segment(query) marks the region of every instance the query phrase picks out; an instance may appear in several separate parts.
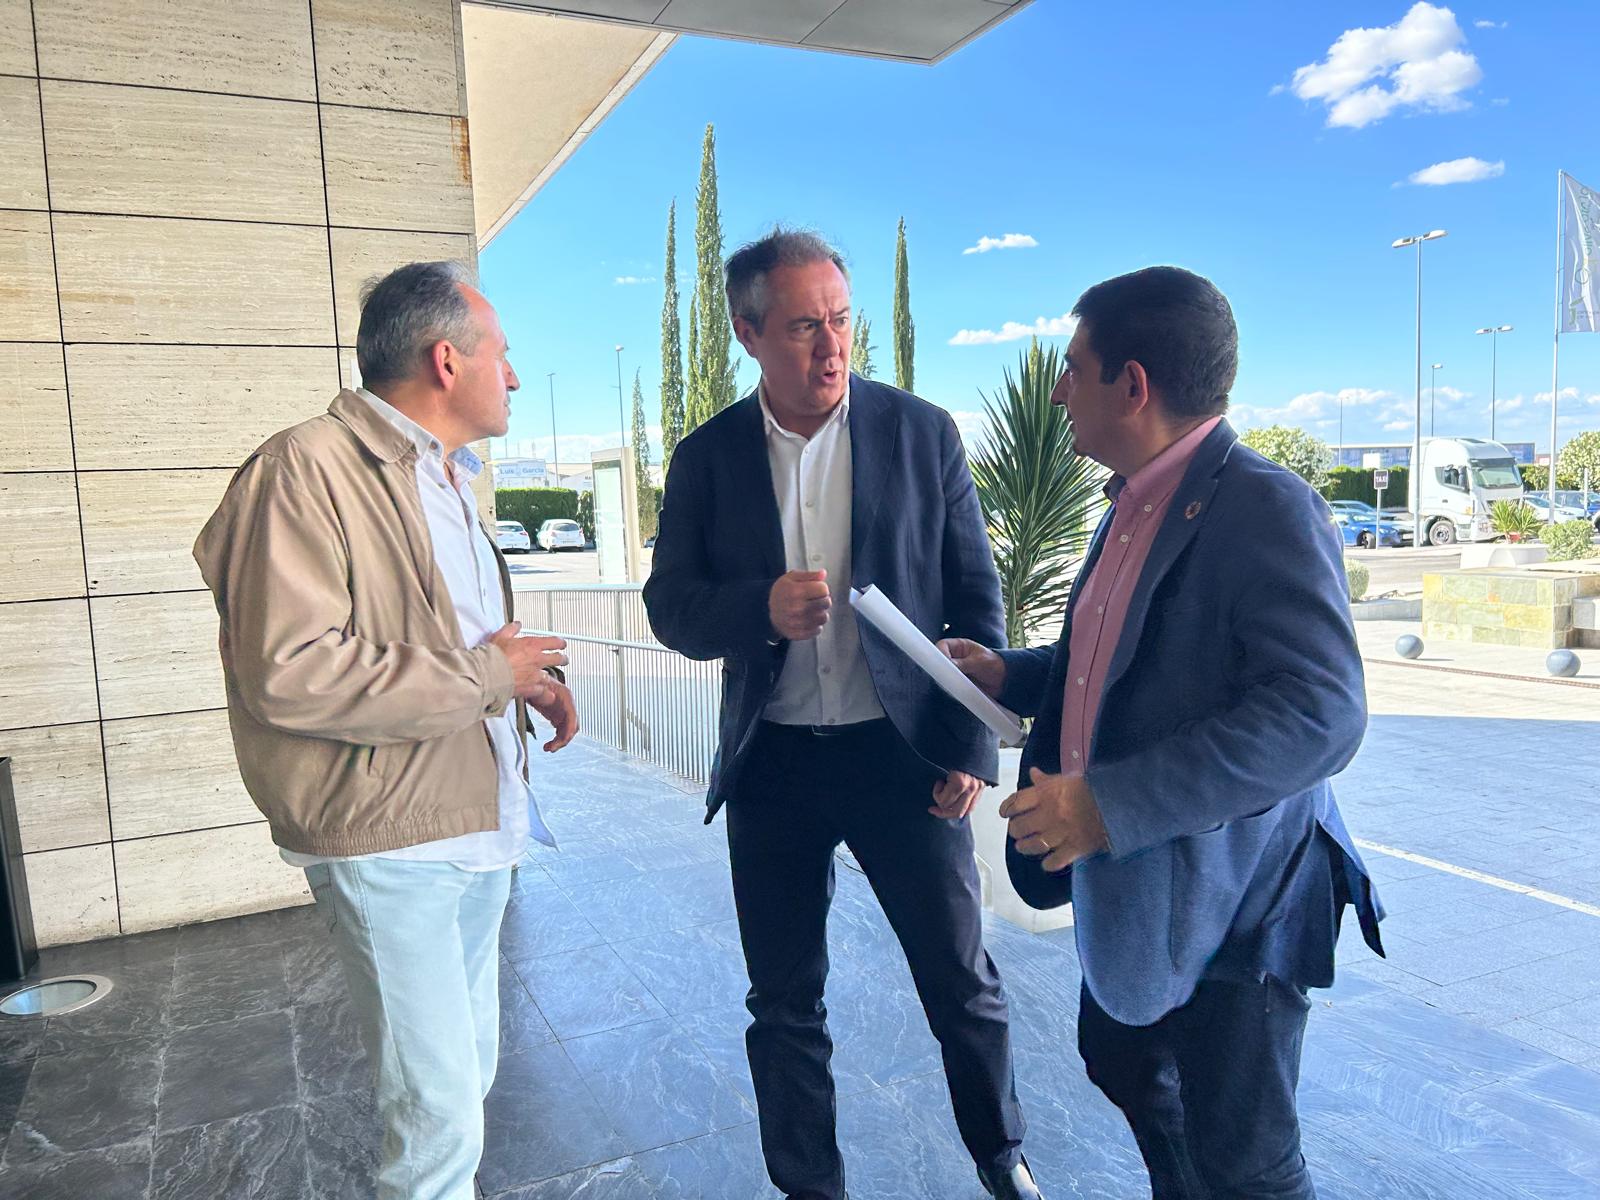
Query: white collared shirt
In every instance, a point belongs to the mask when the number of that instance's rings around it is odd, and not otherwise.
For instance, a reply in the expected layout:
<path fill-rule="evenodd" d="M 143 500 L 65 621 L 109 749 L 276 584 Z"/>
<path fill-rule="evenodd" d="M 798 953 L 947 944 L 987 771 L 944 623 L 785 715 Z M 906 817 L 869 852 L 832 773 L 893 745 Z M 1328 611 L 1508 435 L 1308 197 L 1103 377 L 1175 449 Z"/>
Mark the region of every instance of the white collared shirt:
<path fill-rule="evenodd" d="M 481 525 L 471 483 L 484 464 L 465 446 L 449 456 L 455 482 L 446 470 L 442 444 L 429 432 L 375 394 L 359 388 L 357 394 L 412 441 L 417 449 L 417 483 L 434 556 L 457 616 L 464 647 L 479 647 L 508 622 L 496 553 Z M 515 701 L 502 713 L 483 722 L 497 762 L 499 829 L 452 837 L 361 857 L 449 863 L 469 871 L 489 871 L 511 866 L 520 858 L 530 835 L 553 847 L 555 841 L 542 819 L 525 776 L 527 760 L 526 741 L 517 728 Z M 283 850 L 283 859 L 300 867 L 333 860 Z"/>
<path fill-rule="evenodd" d="M 860 642 L 854 611 L 850 605 L 853 484 L 848 392 L 827 421 L 810 439 L 783 429 L 771 413 L 763 384 L 758 397 L 764 417 L 767 447 L 784 540 L 786 571 L 826 571 L 832 598 L 830 617 L 817 638 L 789 643 L 783 669 L 763 716 L 779 724 L 827 726 L 852 724 L 884 717 Z"/>

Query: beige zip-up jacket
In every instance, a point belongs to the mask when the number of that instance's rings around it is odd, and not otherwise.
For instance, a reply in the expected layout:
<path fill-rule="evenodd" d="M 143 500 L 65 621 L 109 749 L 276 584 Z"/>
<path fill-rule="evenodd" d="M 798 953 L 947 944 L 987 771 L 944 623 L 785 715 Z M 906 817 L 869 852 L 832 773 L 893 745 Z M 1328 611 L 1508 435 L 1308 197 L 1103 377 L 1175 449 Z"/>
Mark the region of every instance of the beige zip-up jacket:
<path fill-rule="evenodd" d="M 216 601 L 231 730 L 243 781 L 281 848 L 317 856 L 345 856 L 378 852 L 498 827 L 498 775 L 484 720 L 503 711 L 514 695 L 511 665 L 498 647 L 463 647 L 457 616 L 434 557 L 418 490 L 415 445 L 351 391 L 342 391 L 324 414 L 275 435 L 246 460 L 196 542 L 194 556 Z M 509 576 L 502 556 L 499 563 L 508 614 L 514 610 Z M 518 727 L 527 729 L 527 712 L 519 700 Z"/>

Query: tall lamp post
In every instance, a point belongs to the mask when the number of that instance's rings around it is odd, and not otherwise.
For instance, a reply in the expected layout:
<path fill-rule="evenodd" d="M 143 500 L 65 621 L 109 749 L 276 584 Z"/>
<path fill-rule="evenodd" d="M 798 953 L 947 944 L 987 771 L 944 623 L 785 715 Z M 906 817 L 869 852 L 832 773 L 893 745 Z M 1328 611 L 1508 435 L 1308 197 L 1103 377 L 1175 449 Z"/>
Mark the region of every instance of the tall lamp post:
<path fill-rule="evenodd" d="M 551 468 L 554 478 L 550 486 L 559 488 L 560 482 L 558 445 L 556 432 L 555 405 L 553 383 L 555 372 L 549 372 L 547 376 L 549 387 L 550 408 L 552 425 L 552 443 Z"/>
<path fill-rule="evenodd" d="M 1422 422 L 1421 389 L 1422 360 L 1422 247 L 1424 242 L 1448 236 L 1446 230 L 1434 230 L 1422 234 L 1396 239 L 1391 248 L 1403 248 L 1415 245 L 1417 249 L 1416 321 L 1415 346 L 1415 390 L 1414 435 L 1408 474 L 1409 478 L 1410 503 L 1414 524 L 1414 545 L 1420 546 L 1424 533 L 1420 503 Z"/>
<path fill-rule="evenodd" d="M 1430 369 L 1431 373 L 1430 378 L 1429 432 L 1430 437 L 1436 436 L 1435 424 L 1436 372 L 1444 367 L 1443 363 L 1432 363 Z"/>
<path fill-rule="evenodd" d="M 624 346 L 618 343 L 614 348 L 616 356 L 617 382 L 619 397 L 619 418 L 621 434 L 621 445 L 627 446 L 629 427 L 624 411 L 624 397 L 620 359 Z"/>
<path fill-rule="evenodd" d="M 1499 332 L 1510 332 L 1514 327 L 1508 324 L 1497 327 L 1485 327 L 1475 331 L 1477 335 L 1491 335 L 1492 357 L 1491 378 L 1490 441 L 1496 441 L 1497 379 L 1497 337 Z"/>

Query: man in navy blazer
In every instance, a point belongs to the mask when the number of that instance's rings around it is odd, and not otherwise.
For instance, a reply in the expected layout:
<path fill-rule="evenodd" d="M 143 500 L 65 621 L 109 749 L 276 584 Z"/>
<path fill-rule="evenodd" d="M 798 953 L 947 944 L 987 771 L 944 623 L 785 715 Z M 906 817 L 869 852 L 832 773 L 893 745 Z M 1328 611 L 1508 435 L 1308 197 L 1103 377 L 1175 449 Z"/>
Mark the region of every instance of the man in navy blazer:
<path fill-rule="evenodd" d="M 826 919 L 834 887 L 834 852 L 842 841 L 855 854 L 900 942 L 945 1065 L 957 1125 L 985 1188 L 1003 1200 L 1040 1197 L 1020 1150 L 1024 1127 L 1013 1085 L 1007 1004 L 982 939 L 980 888 L 967 812 L 998 770 L 994 737 L 849 608 L 848 589 L 876 585 L 930 639 L 955 636 L 998 645 L 1004 633 L 998 579 L 963 447 L 949 414 L 902 391 L 849 374 L 851 316 L 848 280 L 838 253 L 812 234 L 779 231 L 735 253 L 726 266 L 729 308 L 740 343 L 762 368 L 760 387 L 686 436 L 672 455 L 645 603 L 659 640 L 691 658 L 724 662 L 719 745 L 707 798 L 707 823 L 725 803 L 734 893 L 749 978 L 747 1045 L 769 1175 L 787 1197 L 840 1200 L 845 1196 L 823 991 L 828 969 Z M 874 1163 L 875 1179 L 896 1167 Z"/>
<path fill-rule="evenodd" d="M 1381 910 L 1328 783 L 1356 754 L 1366 727 L 1364 680 L 1349 609 L 1341 546 L 1322 499 L 1298 477 L 1244 447 L 1223 418 L 1237 366 L 1237 331 L 1228 302 L 1208 280 L 1173 267 L 1155 267 L 1098 284 L 1079 299 L 1067 370 L 1052 399 L 1069 410 L 1079 451 L 1111 469 L 1110 510 L 1100 524 L 1070 598 L 1062 637 L 1055 647 L 998 651 L 951 639 L 944 648 L 985 691 L 1035 722 L 1024 751 L 1018 792 L 1000 807 L 1009 820 L 1008 870 L 1022 898 L 1041 909 L 1072 901 L 1083 977 L 1078 1040 L 1090 1077 L 1127 1115 L 1151 1176 L 1155 1200 L 1315 1197 L 1301 1151 L 1295 1096 L 1310 988 L 1331 985 L 1341 912 L 1351 903 L 1375 952 Z"/>

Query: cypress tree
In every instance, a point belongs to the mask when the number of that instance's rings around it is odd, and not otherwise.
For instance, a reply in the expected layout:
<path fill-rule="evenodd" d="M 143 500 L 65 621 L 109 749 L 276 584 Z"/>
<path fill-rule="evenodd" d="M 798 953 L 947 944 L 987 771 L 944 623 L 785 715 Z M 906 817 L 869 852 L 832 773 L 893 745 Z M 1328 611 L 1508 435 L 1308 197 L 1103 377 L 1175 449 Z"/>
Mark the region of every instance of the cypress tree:
<path fill-rule="evenodd" d="M 637 370 L 633 386 L 632 437 L 638 505 L 643 530 L 641 537 L 648 537 L 654 532 L 653 523 L 654 509 L 649 468 L 651 459 L 640 374 Z"/>
<path fill-rule="evenodd" d="M 908 391 L 914 390 L 914 362 L 915 332 L 910 310 L 907 249 L 905 234 L 905 223 L 903 217 L 899 221 L 896 250 L 893 309 L 895 376 L 895 386 Z"/>
<path fill-rule="evenodd" d="M 665 285 L 661 325 L 662 379 L 661 388 L 661 416 L 664 474 L 670 463 L 671 457 L 684 432 L 685 414 L 681 335 L 675 267 L 675 199 L 669 208 L 664 274 Z"/>
<path fill-rule="evenodd" d="M 871 332 L 871 323 L 862 310 L 853 313 L 851 359 L 850 368 L 855 374 L 868 379 L 874 378 L 875 368 L 872 357 Z"/>
<path fill-rule="evenodd" d="M 726 311 L 723 269 L 723 242 L 718 204 L 714 126 L 708 123 L 704 138 L 700 181 L 697 193 L 696 247 L 696 282 L 691 314 L 690 354 L 685 423 L 687 432 L 726 407 L 734 398 L 736 365 L 730 361 L 731 326 Z"/>

